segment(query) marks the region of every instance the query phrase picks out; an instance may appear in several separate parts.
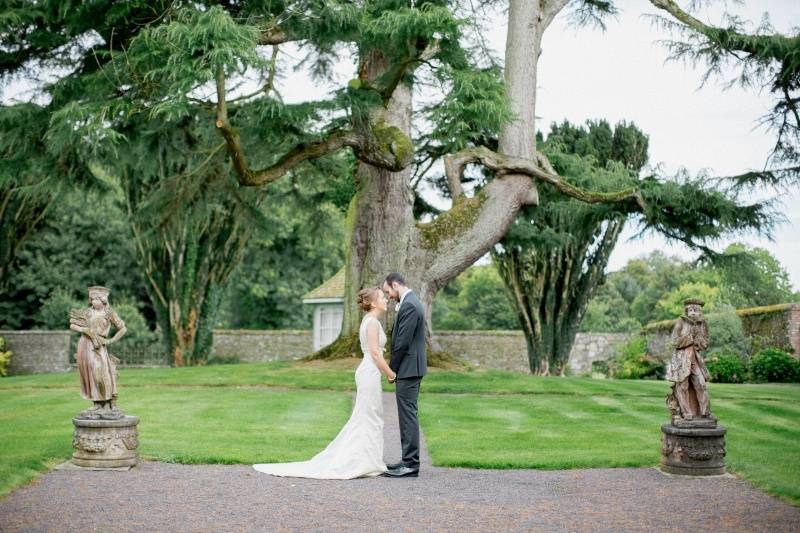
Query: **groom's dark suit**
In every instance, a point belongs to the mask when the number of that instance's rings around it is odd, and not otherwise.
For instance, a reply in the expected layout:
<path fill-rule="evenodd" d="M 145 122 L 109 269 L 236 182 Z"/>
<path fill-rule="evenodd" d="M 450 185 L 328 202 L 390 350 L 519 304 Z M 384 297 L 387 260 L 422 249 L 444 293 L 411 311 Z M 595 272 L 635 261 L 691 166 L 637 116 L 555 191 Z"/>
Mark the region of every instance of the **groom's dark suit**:
<path fill-rule="evenodd" d="M 419 427 L 417 415 L 417 403 L 421 380 L 427 372 L 427 364 L 425 340 L 426 331 L 423 305 L 415 294 L 409 291 L 403 299 L 395 320 L 392 334 L 390 368 L 397 374 L 396 393 L 402 448 L 402 463 L 413 469 L 419 469 Z"/>

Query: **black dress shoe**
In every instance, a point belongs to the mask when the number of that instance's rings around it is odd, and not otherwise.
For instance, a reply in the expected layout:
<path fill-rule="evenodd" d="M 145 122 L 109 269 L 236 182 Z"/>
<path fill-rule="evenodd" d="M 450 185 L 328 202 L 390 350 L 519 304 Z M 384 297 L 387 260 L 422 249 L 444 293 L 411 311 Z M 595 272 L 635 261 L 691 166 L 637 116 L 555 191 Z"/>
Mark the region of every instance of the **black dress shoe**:
<path fill-rule="evenodd" d="M 388 464 L 386 465 L 387 469 L 391 470 L 395 470 L 399 468 L 406 467 L 407 465 L 403 462 L 398 462 L 400 463 Z"/>
<path fill-rule="evenodd" d="M 382 474 L 383 476 L 395 478 L 408 477 L 418 477 L 419 469 L 414 469 L 406 466 L 402 466 L 396 469 L 392 469 L 387 471 Z"/>

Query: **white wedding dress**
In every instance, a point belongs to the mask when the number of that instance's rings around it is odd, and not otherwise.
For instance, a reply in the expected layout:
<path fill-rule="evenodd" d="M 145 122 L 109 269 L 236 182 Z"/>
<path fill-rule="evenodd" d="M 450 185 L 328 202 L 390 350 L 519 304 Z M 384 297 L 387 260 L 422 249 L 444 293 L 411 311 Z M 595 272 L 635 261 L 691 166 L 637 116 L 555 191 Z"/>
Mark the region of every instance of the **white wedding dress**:
<path fill-rule="evenodd" d="M 382 353 L 386 342 L 386 336 L 377 318 L 367 314 L 360 325 L 359 336 L 363 358 L 355 373 L 357 391 L 355 404 L 350 418 L 333 441 L 321 452 L 308 461 L 285 463 L 259 464 L 252 465 L 255 470 L 277 476 L 322 479 L 350 479 L 362 477 L 376 476 L 386 471 L 386 466 L 383 460 L 383 406 L 382 401 L 381 374 L 369 353 L 367 341 L 367 326 L 373 322 L 379 329 L 379 346 Z"/>

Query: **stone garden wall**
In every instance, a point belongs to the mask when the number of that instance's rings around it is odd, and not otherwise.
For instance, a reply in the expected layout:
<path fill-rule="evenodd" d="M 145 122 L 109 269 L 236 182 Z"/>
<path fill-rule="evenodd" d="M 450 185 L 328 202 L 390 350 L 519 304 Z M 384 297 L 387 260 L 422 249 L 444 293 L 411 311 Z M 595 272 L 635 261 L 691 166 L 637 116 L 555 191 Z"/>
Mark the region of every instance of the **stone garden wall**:
<path fill-rule="evenodd" d="M 298 359 L 312 352 L 312 333 L 307 330 L 215 330 L 211 356 L 222 357 L 238 357 L 243 362 L 255 362 Z M 521 331 L 436 331 L 436 337 L 442 349 L 459 356 L 479 367 L 524 372 L 528 371 L 526 342 Z M 627 334 L 589 333 L 578 333 L 570 358 L 570 365 L 573 375 L 591 371 L 591 361 L 609 358 L 615 346 L 627 338 Z"/>
<path fill-rule="evenodd" d="M 222 357 L 238 357 L 241 362 L 257 362 L 300 359 L 312 352 L 312 332 L 308 330 L 215 330 L 211 356 Z M 442 349 L 462 357 L 477 367 L 528 372 L 526 343 L 522 331 L 437 331 L 436 335 Z M 63 372 L 70 370 L 70 331 L 0 331 L 13 353 L 8 374 Z M 800 355 L 800 303 L 737 310 L 742 320 L 744 332 L 754 345 L 778 347 Z M 619 333 L 578 333 L 570 356 L 569 367 L 573 376 L 590 372 L 592 361 L 608 359 L 618 345 L 625 341 L 628 335 Z M 647 326 L 643 332 L 649 336 L 648 353 L 667 358 L 671 352 L 669 337 L 674 321 L 664 321 Z"/>
<path fill-rule="evenodd" d="M 242 362 L 259 362 L 300 359 L 312 352 L 312 332 L 308 330 L 215 330 L 211 357 L 237 357 Z M 523 372 L 528 372 L 526 343 L 522 331 L 437 331 L 436 335 L 442 349 L 461 357 L 478 367 Z M 70 370 L 70 331 L 1 331 L 0 336 L 5 337 L 13 353 L 8 374 L 63 372 Z M 576 375 L 590 372 L 592 361 L 611 357 L 614 347 L 626 339 L 627 334 L 591 333 L 578 333 L 572 350 L 569 363 L 572 374 Z"/>
<path fill-rule="evenodd" d="M 312 330 L 214 330 L 211 357 L 238 357 L 241 362 L 260 362 L 298 359 L 310 354 L 313 350 Z"/>
<path fill-rule="evenodd" d="M 0 330 L 0 336 L 6 340 L 8 347 L 12 352 L 7 374 L 11 375 L 65 372 L 70 370 L 70 331 L 40 331 L 36 330 L 24 331 L 6 331 Z"/>

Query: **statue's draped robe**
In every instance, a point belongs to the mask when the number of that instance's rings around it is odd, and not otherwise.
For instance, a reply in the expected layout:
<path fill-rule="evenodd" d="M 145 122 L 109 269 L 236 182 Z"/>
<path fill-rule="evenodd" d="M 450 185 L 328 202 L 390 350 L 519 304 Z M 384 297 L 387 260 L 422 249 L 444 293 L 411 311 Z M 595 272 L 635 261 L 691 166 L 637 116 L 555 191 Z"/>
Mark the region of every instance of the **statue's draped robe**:
<path fill-rule="evenodd" d="M 671 341 L 674 348 L 673 355 L 666 372 L 666 379 L 675 384 L 675 396 L 678 401 L 682 415 L 708 415 L 710 410 L 706 386 L 705 382 L 711 378 L 700 352 L 707 349 L 709 341 L 708 329 L 705 321 L 693 322 L 685 317 L 681 317 L 674 326 L 671 336 Z"/>
<path fill-rule="evenodd" d="M 82 333 L 78 343 L 76 359 L 81 383 L 81 395 L 85 399 L 97 402 L 110 400 L 117 397 L 117 375 L 116 360 L 109 354 L 106 345 L 95 348 L 90 337 Z M 82 311 L 82 317 L 92 330 L 101 337 L 107 338 L 112 325 L 119 330 L 125 327 L 124 323 L 116 313 L 110 309 L 96 313 L 90 308 Z"/>

